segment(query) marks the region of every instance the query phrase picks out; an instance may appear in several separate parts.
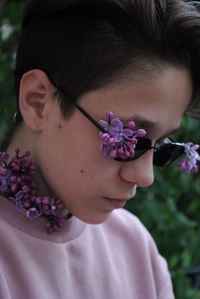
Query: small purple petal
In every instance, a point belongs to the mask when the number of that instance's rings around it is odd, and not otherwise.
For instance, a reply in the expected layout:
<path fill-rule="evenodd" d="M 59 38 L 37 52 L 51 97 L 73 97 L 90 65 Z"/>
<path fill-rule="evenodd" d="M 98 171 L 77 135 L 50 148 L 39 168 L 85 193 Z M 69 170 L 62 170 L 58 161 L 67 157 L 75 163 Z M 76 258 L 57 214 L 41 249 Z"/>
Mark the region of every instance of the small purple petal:
<path fill-rule="evenodd" d="M 21 201 L 19 200 L 17 200 L 15 201 L 16 205 L 16 210 L 17 212 L 21 212 L 23 209 L 23 205 Z"/>
<path fill-rule="evenodd" d="M 110 127 L 108 131 L 108 133 L 112 136 L 114 136 L 119 133 L 119 130 L 118 129 L 114 127 Z"/>
<path fill-rule="evenodd" d="M 132 129 L 135 127 L 135 123 L 132 119 L 132 121 L 129 121 L 127 125 L 127 128 Z"/>
<path fill-rule="evenodd" d="M 108 129 L 109 125 L 106 121 L 102 120 L 100 120 L 99 123 L 104 129 Z"/>
<path fill-rule="evenodd" d="M 33 220 L 39 217 L 41 214 L 35 207 L 30 208 L 26 213 L 26 216 L 31 220 Z"/>
<path fill-rule="evenodd" d="M 137 141 L 136 137 L 132 137 L 130 141 L 130 144 L 135 145 L 136 145 L 138 141 Z"/>
<path fill-rule="evenodd" d="M 137 131 L 137 135 L 140 137 L 142 137 L 146 135 L 146 131 L 143 129 L 138 129 Z"/>
<path fill-rule="evenodd" d="M 113 117 L 113 112 L 109 111 L 107 113 L 106 111 L 106 116 L 109 122 Z"/>
<path fill-rule="evenodd" d="M 108 143 L 109 143 L 110 139 L 110 135 L 107 133 L 105 133 L 101 135 L 101 138 L 103 142 Z"/>
<path fill-rule="evenodd" d="M 128 138 L 132 137 L 133 133 L 133 131 L 129 129 L 124 129 L 123 132 L 123 136 Z"/>
<path fill-rule="evenodd" d="M 114 149 L 109 153 L 109 157 L 112 159 L 115 159 L 117 155 L 117 151 L 118 150 Z"/>
<path fill-rule="evenodd" d="M 10 187 L 12 192 L 16 192 L 17 186 L 16 184 L 12 184 L 11 187 Z"/>
<path fill-rule="evenodd" d="M 24 194 L 23 193 L 22 191 L 18 191 L 16 195 L 16 200 L 21 200 L 22 199 Z"/>
<path fill-rule="evenodd" d="M 23 209 L 23 201 L 22 203 L 23 197 L 23 192 L 20 191 L 19 190 L 15 196 L 15 200 L 16 208 L 17 212 L 21 212 Z"/>
<path fill-rule="evenodd" d="M 123 123 L 118 117 L 113 119 L 112 118 L 111 125 L 111 126 L 115 127 L 117 130 L 121 131 L 123 127 Z"/>
<path fill-rule="evenodd" d="M 122 141 L 122 134 L 119 133 L 117 134 L 113 137 L 113 141 L 116 143 L 118 143 Z"/>

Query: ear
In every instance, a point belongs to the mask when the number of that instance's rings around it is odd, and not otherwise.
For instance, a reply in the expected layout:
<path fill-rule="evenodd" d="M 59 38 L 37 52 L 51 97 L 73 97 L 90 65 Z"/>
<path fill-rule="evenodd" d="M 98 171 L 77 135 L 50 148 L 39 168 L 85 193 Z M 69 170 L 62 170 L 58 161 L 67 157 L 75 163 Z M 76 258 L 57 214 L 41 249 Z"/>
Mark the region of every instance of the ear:
<path fill-rule="evenodd" d="M 40 131 L 42 122 L 48 117 L 48 108 L 51 101 L 54 96 L 55 88 L 48 78 L 48 77 L 44 71 L 37 69 L 33 69 L 23 75 L 20 83 L 19 102 L 19 107 L 24 121 L 29 128 L 36 131 Z"/>

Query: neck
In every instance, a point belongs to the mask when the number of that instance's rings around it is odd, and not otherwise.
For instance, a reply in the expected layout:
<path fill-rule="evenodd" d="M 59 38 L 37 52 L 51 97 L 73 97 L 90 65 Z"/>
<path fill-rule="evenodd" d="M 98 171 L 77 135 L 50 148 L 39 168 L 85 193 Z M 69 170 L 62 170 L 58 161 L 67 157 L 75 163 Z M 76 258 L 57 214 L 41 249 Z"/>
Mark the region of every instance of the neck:
<path fill-rule="evenodd" d="M 20 148 L 20 153 L 22 154 L 28 151 L 30 152 L 30 154 L 29 158 L 33 163 L 35 167 L 36 171 L 32 176 L 37 186 L 36 192 L 42 196 L 53 196 L 53 193 L 50 187 L 46 181 L 43 175 L 42 171 L 39 166 L 38 159 L 36 153 L 37 142 L 36 138 L 36 134 L 40 134 L 32 131 L 28 128 L 22 123 L 16 130 L 11 141 L 10 142 L 8 147 L 6 151 L 9 155 L 10 159 L 10 161 L 15 154 L 15 150 Z"/>
<path fill-rule="evenodd" d="M 34 150 L 33 146 L 34 142 L 33 133 L 22 123 L 15 131 L 11 140 L 8 146 L 7 151 L 10 156 L 13 156 L 14 153 L 16 148 L 19 148 L 22 152 L 29 151 L 30 151 L 31 155 L 30 157 L 33 161 L 34 159 Z"/>

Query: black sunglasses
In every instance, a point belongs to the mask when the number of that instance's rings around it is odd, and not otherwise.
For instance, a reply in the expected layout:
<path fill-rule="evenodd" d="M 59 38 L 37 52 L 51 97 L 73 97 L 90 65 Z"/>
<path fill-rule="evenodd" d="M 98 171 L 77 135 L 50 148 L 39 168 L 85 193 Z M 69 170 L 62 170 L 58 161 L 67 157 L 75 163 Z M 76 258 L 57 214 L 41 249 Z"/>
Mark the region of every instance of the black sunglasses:
<path fill-rule="evenodd" d="M 185 145 L 174 141 L 170 138 L 165 138 L 162 142 L 156 143 L 153 146 L 150 139 L 141 137 L 137 137 L 137 142 L 135 150 L 135 155 L 132 157 L 121 159 L 123 158 L 115 158 L 114 160 L 121 162 L 126 162 L 135 160 L 139 158 L 149 150 L 154 150 L 153 164 L 156 166 L 163 166 L 167 165 L 171 163 L 177 159 L 182 155 L 185 153 Z M 73 102 L 73 105 L 91 122 L 98 128 L 101 132 L 106 133 L 106 130 L 78 104 L 75 102 Z"/>

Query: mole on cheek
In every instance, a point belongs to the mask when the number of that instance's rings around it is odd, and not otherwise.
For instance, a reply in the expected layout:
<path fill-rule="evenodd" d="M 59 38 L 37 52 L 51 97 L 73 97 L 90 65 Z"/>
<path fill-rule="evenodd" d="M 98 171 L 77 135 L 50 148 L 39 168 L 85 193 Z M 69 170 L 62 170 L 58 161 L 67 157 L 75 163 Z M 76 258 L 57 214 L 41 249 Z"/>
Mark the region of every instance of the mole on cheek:
<path fill-rule="evenodd" d="M 84 170 L 83 169 L 79 172 L 84 173 Z"/>
<path fill-rule="evenodd" d="M 58 129 L 62 129 L 62 125 L 60 123 L 58 127 L 60 128 Z"/>

